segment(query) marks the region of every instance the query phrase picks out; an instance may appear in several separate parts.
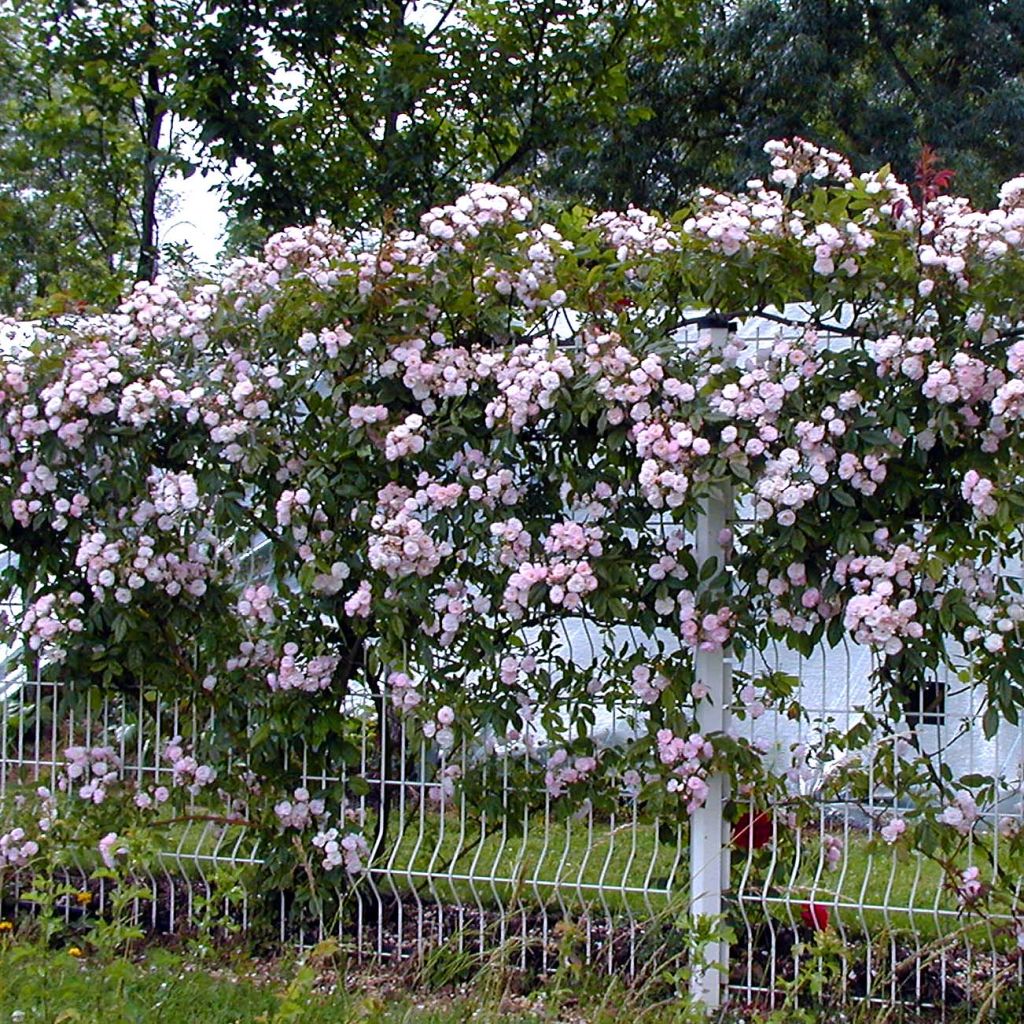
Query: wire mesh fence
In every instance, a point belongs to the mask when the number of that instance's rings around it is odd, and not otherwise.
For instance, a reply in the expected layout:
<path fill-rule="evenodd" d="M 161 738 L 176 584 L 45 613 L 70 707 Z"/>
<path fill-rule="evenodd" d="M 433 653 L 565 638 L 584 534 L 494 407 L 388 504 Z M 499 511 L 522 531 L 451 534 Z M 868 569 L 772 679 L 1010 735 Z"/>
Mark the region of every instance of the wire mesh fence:
<path fill-rule="evenodd" d="M 969 652 L 962 652 L 925 687 L 905 695 L 900 728 L 882 727 L 888 711 L 871 680 L 877 668 L 868 649 L 848 642 L 801 652 L 778 643 L 699 664 L 729 697 L 765 671 L 794 679 L 793 701 L 747 702 L 730 718 L 724 698 L 708 731 L 729 730 L 757 744 L 794 795 L 811 800 L 815 814 L 796 819 L 784 800 L 763 811 L 755 793 L 714 792 L 700 821 L 660 817 L 647 810 L 634 787 L 624 786 L 611 808 L 582 801 L 569 806 L 524 767 L 547 758 L 575 735 L 568 715 L 526 721 L 515 736 L 483 734 L 447 749 L 387 711 L 383 697 L 353 692 L 338 709 L 350 726 L 347 758 L 324 757 L 299 737 L 288 744 L 280 773 L 308 792 L 344 791 L 346 800 L 330 808 L 332 820 L 357 823 L 366 841 L 363 869 L 336 903 L 297 902 L 289 885 L 268 885 L 274 855 L 249 825 L 247 804 L 208 788 L 195 795 L 186 813 L 157 815 L 134 899 L 137 918 L 152 929 L 174 931 L 209 922 L 228 930 L 264 929 L 279 943 L 309 944 L 334 934 L 358 957 L 423 959 L 440 948 L 473 964 L 501 954 L 509 964 L 543 973 L 572 958 L 633 976 L 686 963 L 694 953 L 693 912 L 710 890 L 726 931 L 717 944 L 724 988 L 737 1000 L 778 1004 L 824 973 L 841 996 L 948 1008 L 977 998 L 987 982 L 1018 975 L 1017 904 L 982 918 L 967 915 L 949 877 L 976 866 L 980 885 L 1006 883 L 1003 836 L 1024 826 L 1023 745 L 1020 726 L 1003 723 L 989 739 L 980 727 L 984 708 L 972 683 Z M 59 797 L 69 748 L 102 748 L 139 790 L 168 784 L 174 772 L 164 753 L 173 740 L 196 748 L 218 733 L 218 720 L 191 700 L 167 700 L 144 687 L 111 692 L 40 677 L 39 666 L 10 653 L 0 696 L 0 804 L 8 809 L 34 787 L 44 786 Z M 914 794 L 870 773 L 857 789 L 829 785 L 852 757 L 829 738 L 861 727 L 866 733 L 862 748 L 903 747 L 929 761 L 938 777 L 989 776 L 995 793 L 962 856 L 951 865 L 884 841 L 880 831 Z M 645 728 L 646 707 L 602 700 L 596 692 L 586 720 L 598 748 L 627 744 Z M 550 656 L 589 666 L 609 643 L 594 622 L 566 619 L 562 644 Z M 98 862 L 89 851 L 71 851 L 63 870 L 67 891 L 87 883 Z M 21 900 L 31 880 L 14 871 L 5 898 Z M 622 627 L 614 641 L 640 648 L 651 639 Z M 269 572 L 267 550 L 250 555 L 252 577 Z M 722 816 L 726 799 L 739 803 L 739 833 Z M 724 506 L 715 514 L 741 523 L 748 510 Z M 94 886 L 101 912 L 110 886 L 102 879 Z M 745 325 L 746 337 L 757 341 L 761 327 Z"/>
<path fill-rule="evenodd" d="M 980 773 L 998 780 L 998 799 L 981 810 L 982 821 L 964 856 L 944 870 L 934 859 L 890 845 L 883 838 L 884 821 L 909 806 L 910 792 L 869 778 L 865 790 L 819 801 L 817 819 L 795 830 L 792 857 L 757 859 L 752 850 L 735 859 L 733 885 L 741 924 L 734 948 L 732 987 L 748 998 L 778 999 L 818 966 L 807 952 L 807 929 L 826 920 L 835 931 L 840 951 L 834 982 L 846 994 L 885 1002 L 910 1001 L 942 1007 L 971 999 L 980 985 L 1019 971 L 1014 934 L 1015 911 L 989 914 L 983 921 L 967 915 L 950 875 L 977 866 L 983 886 L 997 885 L 1006 868 L 1000 861 L 1002 837 L 1022 824 L 1021 739 L 1019 727 L 1004 724 L 990 740 L 984 738 L 975 689 L 946 670 L 932 695 L 917 693 L 918 706 L 909 708 L 903 728 L 895 735 L 878 730 L 873 743 L 903 745 L 930 758 L 938 775 L 947 768 L 953 778 Z M 871 718 L 884 719 L 882 706 L 869 687 L 870 658 L 847 643 L 833 651 L 817 650 L 810 658 L 778 647 L 770 653 L 773 666 L 798 674 L 804 715 L 793 721 L 779 708 L 743 726 L 791 776 L 794 788 L 815 794 L 838 766 L 820 740 L 833 727 L 846 731 Z M 763 826 L 775 835 L 789 827 L 783 808 Z M 792 758 L 792 751 L 816 750 L 811 760 Z"/>
<path fill-rule="evenodd" d="M 481 749 L 466 744 L 442 757 L 432 745 L 400 724 L 380 738 L 375 707 L 355 698 L 344 711 L 357 724 L 358 761 L 332 767 L 314 759 L 301 741 L 291 754 L 303 788 L 313 791 L 358 779 L 360 796 L 333 809 L 334 816 L 363 824 L 372 853 L 343 913 L 311 919 L 294 914 L 285 893 L 247 892 L 236 909 L 240 928 L 248 926 L 254 903 L 275 916 L 280 941 L 311 943 L 336 930 L 360 956 L 408 957 L 446 942 L 484 956 L 489 949 L 516 945 L 520 964 L 553 967 L 559 922 L 580 921 L 584 957 L 635 972 L 643 931 L 678 903 L 687 881 L 681 825 L 642 818 L 635 800 L 623 797 L 620 812 L 604 819 L 586 808 L 568 816 L 555 813 L 553 796 L 543 791 L 522 792 L 519 768 L 532 740 L 490 751 L 481 769 L 478 786 L 489 795 L 481 805 L 450 783 L 480 761 Z M 160 753 L 171 739 L 192 744 L 217 726 L 214 719 L 133 694 L 101 695 L 50 682 L 26 681 L 8 690 L 2 702 L 0 799 L 8 806 L 40 784 L 60 795 L 68 750 L 80 747 L 108 751 L 121 777 L 145 786 L 170 785 L 172 769 Z M 166 931 L 190 923 L 226 880 L 264 865 L 258 842 L 246 827 L 246 807 L 235 802 L 222 803 L 205 792 L 185 813 L 156 818 L 147 879 L 152 898 L 140 900 L 142 919 Z M 67 869 L 84 880 L 98 862 L 84 850 Z"/>
<path fill-rule="evenodd" d="M 262 887 L 265 850 L 246 824 L 246 806 L 203 793 L 187 812 L 154 820 L 152 848 L 135 897 L 138 919 L 152 929 L 172 931 L 215 920 L 236 929 L 271 928 L 278 942 L 308 944 L 333 933 L 358 957 L 421 958 L 440 948 L 480 964 L 498 951 L 520 969 L 550 972 L 567 955 L 631 976 L 687 955 L 693 865 L 687 825 L 649 816 L 628 791 L 611 814 L 586 805 L 565 811 L 556 797 L 527 780 L 521 768 L 530 746 L 556 744 L 556 735 L 525 735 L 517 742 L 463 744 L 446 753 L 399 722 L 381 733 L 373 701 L 351 697 L 345 712 L 355 724 L 358 756 L 348 764 L 326 765 L 298 741 L 287 769 L 314 793 L 337 781 L 357 795 L 333 809 L 335 818 L 359 821 L 369 844 L 365 872 L 330 914 L 296 907 L 288 891 Z M 774 841 L 733 845 L 723 896 L 723 918 L 730 927 L 728 987 L 736 998 L 770 1003 L 789 997 L 805 975 L 821 969 L 821 953 L 811 940 L 824 914 L 839 944 L 835 985 L 848 997 L 951 1005 L 972 998 L 982 980 L 1016 971 L 1011 914 L 967 919 L 946 874 L 922 855 L 878 844 L 880 823 L 902 795 L 880 786 L 820 801 L 816 819 L 795 828 L 782 804 L 756 823 Z M 101 695 L 52 682 L 25 680 L 7 689 L 0 706 L 0 793 L 5 807 L 39 784 L 59 793 L 68 747 L 108 747 L 123 777 L 149 786 L 168 782 L 172 770 L 160 753 L 173 737 L 194 743 L 217 726 L 194 708 L 149 699 L 143 692 Z M 835 766 L 820 740 L 831 727 L 847 728 L 874 710 L 860 649 L 845 647 L 807 657 L 781 648 L 770 651 L 773 668 L 798 675 L 805 714 L 793 720 L 781 706 L 733 725 L 753 738 L 804 793 L 816 793 Z M 941 706 L 921 714 L 912 740 L 957 771 L 989 772 L 1002 780 L 1002 798 L 983 812 L 985 822 L 961 867 L 978 864 L 984 882 L 994 883 L 1000 872 L 1000 838 L 1008 822 L 1021 823 L 1020 729 L 1005 726 L 990 741 L 982 738 L 971 688 L 948 678 Z M 79 850 L 62 872 L 68 887 L 85 885 L 98 859 Z M 628 731 L 628 715 L 598 723 L 613 744 Z M 754 668 L 750 654 L 733 668 L 737 677 Z M 15 873 L 8 896 L 16 902 L 24 881 Z M 103 880 L 95 887 L 101 912 L 108 895 Z M 791 840 L 791 854 L 777 854 L 783 833 Z M 476 771 L 475 787 L 458 784 Z"/>

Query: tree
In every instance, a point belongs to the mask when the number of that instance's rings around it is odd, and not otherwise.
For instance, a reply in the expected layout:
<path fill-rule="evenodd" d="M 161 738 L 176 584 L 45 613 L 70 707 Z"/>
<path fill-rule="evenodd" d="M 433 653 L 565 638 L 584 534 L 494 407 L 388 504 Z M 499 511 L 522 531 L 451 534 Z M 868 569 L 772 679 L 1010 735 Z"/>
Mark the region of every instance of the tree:
<path fill-rule="evenodd" d="M 849 154 L 856 167 L 867 168 L 887 162 L 908 180 L 924 143 L 935 147 L 958 175 L 958 189 L 984 202 L 992 201 L 997 185 L 1024 165 L 1024 8 L 1007 0 L 829 0 L 747 0 L 741 3 L 703 3 L 699 39 L 664 40 L 667 58 L 653 61 L 644 50 L 629 65 L 629 95 L 653 113 L 647 121 L 602 126 L 596 151 L 582 159 L 569 149 L 560 158 L 558 180 L 563 189 L 602 204 L 628 201 L 669 210 L 679 205 L 697 183 L 735 186 L 759 172 L 760 150 L 766 139 L 801 133 Z"/>
<path fill-rule="evenodd" d="M 3 308 L 9 311 L 28 302 L 51 309 L 96 305 L 109 307 L 134 279 L 151 279 L 159 261 L 158 219 L 168 200 L 161 187 L 168 173 L 189 171 L 169 94 L 180 78 L 179 44 L 199 13 L 200 3 L 142 2 L 131 5 L 84 5 L 19 0 L 7 14 L 0 91 L 4 112 L 0 183 L 4 198 L 0 213 L 9 227 L 0 250 L 5 282 Z"/>
<path fill-rule="evenodd" d="M 191 168 L 184 156 L 182 118 L 195 123 L 203 167 L 229 175 L 224 197 L 241 247 L 266 230 L 323 216 L 361 229 L 411 217 L 476 181 L 530 180 L 546 195 L 616 206 L 676 208 L 698 183 L 733 187 L 757 171 L 761 144 L 768 137 L 798 133 L 840 146 L 861 167 L 889 161 L 907 178 L 924 141 L 937 147 L 967 193 L 985 197 L 1022 162 L 1024 15 L 1009 2 L 940 3 L 935 0 L 750 0 L 741 4 L 691 0 L 510 0 L 334 0 L 318 4 L 288 0 L 137 0 L 130 4 L 18 3 L 22 36 L 36 40 L 16 83 L 8 74 L 7 193 L 19 197 L 8 220 L 22 234 L 8 262 L 26 292 L 25 261 L 36 248 L 62 252 L 60 273 L 41 266 L 30 290 L 56 289 L 75 261 L 88 268 L 95 249 L 103 274 L 81 273 L 76 287 L 86 298 L 131 276 L 151 278 L 158 263 L 157 208 L 165 175 Z M 92 180 L 110 212 L 82 208 Z"/>
<path fill-rule="evenodd" d="M 105 272 L 80 274 L 72 288 L 67 272 L 41 271 L 34 280 L 37 293 L 71 288 L 82 301 L 111 297 L 127 278 L 152 279 L 158 264 L 157 211 L 165 175 L 192 169 L 184 154 L 181 118 L 194 120 L 206 168 L 232 174 L 225 198 L 237 227 L 251 221 L 250 234 L 323 215 L 352 224 L 420 211 L 475 179 L 500 179 L 531 174 L 567 143 L 586 149 L 594 124 L 630 115 L 623 71 L 627 53 L 663 21 L 683 24 L 692 5 L 652 0 L 598 0 L 586 6 L 557 0 L 476 1 L 417 5 L 406 0 L 335 0 L 329 3 L 242 3 L 237 0 L 141 0 L 123 5 L 25 1 L 13 13 L 26 44 L 18 82 L 8 81 L 10 131 L 19 137 L 2 175 L 10 190 L 60 212 L 64 220 L 36 224 L 29 233 L 89 269 L 91 248 L 81 251 L 83 232 L 65 223 L 99 216 L 81 202 L 99 182 L 103 199 L 116 196 L 110 230 L 93 232 Z M 80 153 L 77 192 L 57 188 L 61 175 L 46 163 L 50 150 L 66 165 L 71 150 Z M 23 209 L 15 220 L 29 224 Z"/>
<path fill-rule="evenodd" d="M 417 213 L 474 180 L 501 181 L 534 174 L 566 146 L 585 152 L 596 126 L 643 114 L 631 108 L 624 71 L 631 52 L 663 34 L 663 24 L 690 25 L 693 5 L 646 0 L 596 0 L 588 4 L 551 0 L 474 0 L 419 5 L 401 0 L 355 3 L 349 0 L 314 5 L 283 3 L 258 5 L 228 1 L 200 27 L 190 56 L 188 111 L 201 124 L 208 155 L 219 166 L 243 165 L 251 172 L 228 187 L 232 209 L 271 228 L 326 215 L 341 223 L 378 220 L 389 211 Z"/>
<path fill-rule="evenodd" d="M 137 246 L 137 199 L 141 176 L 134 152 L 133 128 L 122 105 L 110 102 L 67 72 L 62 62 L 48 49 L 37 6 L 4 15 L 0 37 L 0 309 L 10 311 L 35 304 L 58 309 L 77 303 L 109 305 L 120 293 L 135 271 L 131 261 Z"/>
<path fill-rule="evenodd" d="M 161 187 L 168 173 L 193 169 L 183 157 L 176 95 L 183 77 L 182 49 L 207 6 L 202 0 L 135 0 L 127 3 L 80 4 L 72 3 L 51 4 L 52 21 L 43 22 L 46 43 L 56 69 L 99 106 L 105 116 L 133 126 L 134 134 L 131 156 L 136 168 L 137 189 L 133 197 L 137 253 L 134 275 L 136 280 L 152 280 L 159 262 L 158 209 Z"/>

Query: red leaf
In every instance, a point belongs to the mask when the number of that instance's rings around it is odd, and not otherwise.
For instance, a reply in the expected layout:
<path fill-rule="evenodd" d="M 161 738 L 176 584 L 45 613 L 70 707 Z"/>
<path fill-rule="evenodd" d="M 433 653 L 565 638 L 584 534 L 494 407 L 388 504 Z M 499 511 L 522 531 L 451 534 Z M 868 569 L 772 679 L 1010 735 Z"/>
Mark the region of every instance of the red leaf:
<path fill-rule="evenodd" d="M 931 201 L 949 189 L 956 172 L 939 166 L 940 155 L 932 146 L 924 145 L 921 150 L 920 156 L 915 167 L 915 179 L 912 187 L 917 196 L 916 205 L 920 208 L 926 203 Z"/>

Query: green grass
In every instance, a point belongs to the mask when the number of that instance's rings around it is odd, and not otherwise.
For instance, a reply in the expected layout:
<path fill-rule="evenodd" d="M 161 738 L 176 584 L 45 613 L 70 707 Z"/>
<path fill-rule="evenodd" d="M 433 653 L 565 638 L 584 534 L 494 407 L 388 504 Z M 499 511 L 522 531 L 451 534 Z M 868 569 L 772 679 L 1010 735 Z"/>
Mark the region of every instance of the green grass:
<path fill-rule="evenodd" d="M 457 819 L 412 811 L 401 834 L 393 828 L 374 865 L 388 874 L 376 881 L 386 891 L 397 891 L 493 909 L 542 904 L 574 912 L 593 911 L 642 916 L 670 911 L 689 899 L 688 838 L 672 829 L 660 839 L 654 824 L 630 821 L 615 827 L 595 820 L 592 831 L 579 821 L 545 822 L 540 816 L 526 820 L 524 829 L 482 829 L 473 821 L 462 827 Z M 747 850 L 733 851 L 732 884 L 743 884 L 748 900 L 765 891 L 777 917 L 784 921 L 799 913 L 799 903 L 811 901 L 835 906 L 835 919 L 853 932 L 907 929 L 926 941 L 958 926 L 948 915 L 957 911 L 957 900 L 936 863 L 900 849 L 872 850 L 865 833 L 850 832 L 839 871 L 825 870 L 819 863 L 819 836 L 807 832 L 795 871 L 791 855 L 772 865 L 767 850 L 757 852 L 749 862 Z M 219 845 L 214 832 L 177 825 L 161 830 L 167 849 L 184 851 L 160 855 L 164 867 L 198 874 L 197 866 L 216 851 L 247 850 L 238 827 L 225 827 Z"/>
<path fill-rule="evenodd" d="M 407 994 L 341 982 L 329 965 L 265 964 L 239 957 L 218 963 L 199 961 L 160 949 L 149 950 L 134 960 L 95 961 L 89 958 L 77 959 L 66 950 L 45 952 L 34 946 L 13 946 L 0 953 L 0 1020 L 26 1024 L 233 1024 L 286 1024 L 340 1024 L 351 1021 L 363 1024 L 396 1024 L 407 1021 L 419 1024 L 454 1024 L 472 1019 L 476 1005 L 470 998 L 415 998 Z M 533 1012 L 499 1016 L 496 1005 L 483 1019 L 538 1020 Z"/>
<path fill-rule="evenodd" d="M 518 829 L 482 828 L 477 821 L 450 815 L 442 818 L 434 809 L 407 807 L 401 834 L 394 825 L 374 864 L 377 884 L 384 890 L 495 910 L 542 904 L 576 914 L 586 911 L 643 917 L 669 912 L 686 902 L 689 884 L 686 836 L 672 827 L 659 833 L 653 824 L 641 821 L 610 822 L 546 821 L 539 813 L 517 823 Z M 857 935 L 903 930 L 926 942 L 958 927 L 956 895 L 946 886 L 939 865 L 901 850 L 871 848 L 864 833 L 850 831 L 839 871 L 821 869 L 818 837 L 809 830 L 801 847 L 801 859 L 794 869 L 791 853 L 772 865 L 768 848 L 757 852 L 749 864 L 746 850 L 733 852 L 732 884 L 743 883 L 748 913 L 758 910 L 751 902 L 763 892 L 771 915 L 782 922 L 792 921 L 806 900 L 832 906 L 835 925 Z M 151 873 L 210 879 L 233 852 L 244 861 L 252 851 L 254 836 L 239 826 L 177 821 L 162 824 L 156 819 L 151 837 L 155 851 L 142 867 Z M 77 852 L 75 860 L 86 874 L 100 865 L 93 848 Z M 369 820 L 366 834 L 372 843 L 375 824 Z"/>
<path fill-rule="evenodd" d="M 322 946 L 302 960 L 256 960 L 239 951 L 225 951 L 199 958 L 195 952 L 148 947 L 129 958 L 103 959 L 87 950 L 79 957 L 77 947 L 46 950 L 19 934 L 0 939 L 0 1021 L 18 1024 L 353 1024 L 496 1024 L 500 1021 L 525 1024 L 695 1024 L 709 1019 L 679 992 L 680 979 L 659 979 L 645 987 L 631 988 L 619 981 L 576 969 L 534 980 L 509 972 L 494 961 L 463 982 L 432 986 L 407 966 L 388 972 L 349 972 L 339 947 Z M 928 1017 L 911 1006 L 898 1013 L 863 1004 L 829 1007 L 827 997 L 817 1008 L 784 1006 L 775 1010 L 737 1005 L 712 1018 L 719 1024 L 922 1024 Z M 984 1024 L 1015 1024 L 1020 1018 L 1020 991 L 1007 990 L 995 1012 L 984 1017 Z M 974 1020 L 972 1013 L 950 1010 L 944 1018 L 949 1024 L 966 1024 Z"/>
<path fill-rule="evenodd" d="M 433 891 L 443 900 L 493 906 L 532 901 L 579 910 L 586 908 L 641 914 L 665 910 L 689 898 L 688 852 L 684 835 L 681 855 L 677 855 L 677 841 L 660 842 L 654 825 L 632 822 L 615 829 L 596 821 L 592 833 L 581 823 L 552 824 L 545 830 L 542 818 L 528 823 L 525 834 L 488 834 L 468 828 L 462 836 L 457 820 L 440 823 L 436 815 L 412 820 L 402 835 L 392 839 L 377 865 L 387 867 L 397 886 L 431 891 L 425 873 L 432 876 Z M 764 892 L 783 921 L 788 917 L 785 900 L 797 905 L 806 900 L 835 905 L 838 920 L 852 931 L 907 928 L 926 939 L 957 926 L 934 911 L 956 912 L 957 902 L 936 863 L 900 850 L 873 851 L 865 834 L 851 830 L 839 871 L 819 868 L 819 837 L 807 833 L 795 871 L 791 854 L 773 865 L 767 848 L 749 858 L 746 850 L 733 851 L 732 884 L 743 884 L 748 899 Z M 865 911 L 842 904 L 866 905 Z"/>

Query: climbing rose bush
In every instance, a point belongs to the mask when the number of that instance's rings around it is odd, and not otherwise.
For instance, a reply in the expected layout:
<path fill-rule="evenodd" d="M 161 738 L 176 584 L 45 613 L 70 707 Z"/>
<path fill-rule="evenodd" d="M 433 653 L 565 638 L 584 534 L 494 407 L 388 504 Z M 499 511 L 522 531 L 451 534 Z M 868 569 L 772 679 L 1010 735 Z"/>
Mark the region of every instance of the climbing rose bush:
<path fill-rule="evenodd" d="M 0 383 L 0 544 L 14 556 L 3 576 L 6 595 L 22 603 L 11 625 L 46 676 L 132 694 L 144 689 L 216 714 L 196 751 L 171 743 L 166 785 L 139 789 L 105 750 L 69 750 L 62 790 L 104 808 L 116 791 L 139 817 L 219 791 L 248 825 L 276 836 L 284 864 L 302 835 L 309 864 L 343 877 L 371 857 L 373 825 L 355 805 L 366 783 L 308 793 L 286 754 L 298 739 L 316 764 L 355 764 L 366 718 L 428 742 L 442 762 L 432 800 L 443 804 L 495 750 L 516 753 L 542 797 L 572 805 L 624 794 L 661 815 L 685 816 L 704 803 L 711 773 L 730 770 L 738 796 L 762 804 L 785 790 L 794 770 L 729 734 L 703 735 L 695 722 L 708 691 L 694 674 L 694 653 L 855 643 L 875 652 L 875 685 L 890 713 L 876 728 L 898 732 L 907 694 L 966 651 L 988 731 L 1016 718 L 1024 696 L 1021 588 L 993 568 L 1019 553 L 1024 403 L 1024 184 L 1009 181 L 991 211 L 945 195 L 921 203 L 886 169 L 857 177 L 839 155 L 796 140 L 769 143 L 770 176 L 733 195 L 702 188 L 678 215 L 545 209 L 515 188 L 483 185 L 423 216 L 419 229 L 350 237 L 324 221 L 275 234 L 259 256 L 232 261 L 217 278 L 179 290 L 163 279 L 137 285 L 116 312 L 38 329 L 34 341 L 4 359 Z M 721 535 L 726 561 L 698 564 L 692 534 L 703 502 L 731 493 L 743 515 Z M 585 726 L 600 708 L 640 710 L 628 748 L 545 739 Z M 760 313 L 784 322 L 796 303 L 801 311 L 774 341 L 746 341 L 697 322 L 706 312 L 730 320 Z M 738 717 L 794 701 L 793 681 L 769 671 L 738 688 Z M 565 623 L 584 622 L 596 642 L 592 655 L 566 658 Z M 42 841 L 23 831 L 0 838 L 5 858 L 17 865 Z M 924 828 L 963 837 L 963 819 L 942 821 L 942 806 L 916 811 Z M 918 833 L 909 817 L 877 822 L 887 844 Z M 102 858 L 116 861 L 124 828 L 103 822 Z M 828 736 L 833 747 L 870 747 L 874 731 Z M 446 762 L 458 742 L 470 743 L 472 763 Z"/>

